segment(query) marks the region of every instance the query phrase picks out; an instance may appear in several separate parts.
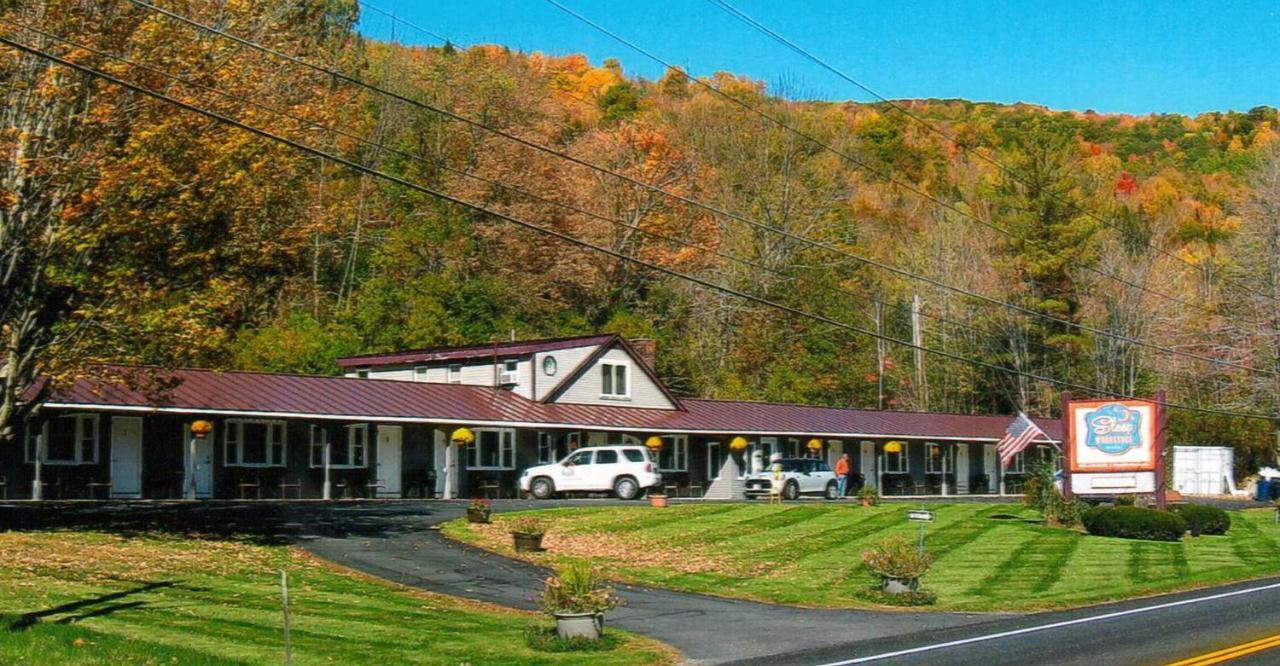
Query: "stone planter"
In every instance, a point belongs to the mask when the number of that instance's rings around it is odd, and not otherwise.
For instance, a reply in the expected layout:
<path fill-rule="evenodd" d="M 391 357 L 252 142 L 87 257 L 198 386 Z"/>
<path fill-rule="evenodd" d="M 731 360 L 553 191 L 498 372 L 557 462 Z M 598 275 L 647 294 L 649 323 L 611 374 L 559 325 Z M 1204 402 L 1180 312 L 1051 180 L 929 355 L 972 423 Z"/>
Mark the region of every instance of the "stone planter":
<path fill-rule="evenodd" d="M 881 583 L 881 591 L 887 594 L 897 595 L 898 594 L 904 594 L 916 591 L 919 586 L 919 578 L 899 578 L 882 576 Z"/>
<path fill-rule="evenodd" d="M 649 501 L 651 506 L 660 508 L 668 506 L 668 498 L 664 495 L 649 495 Z"/>
<path fill-rule="evenodd" d="M 472 509 L 468 508 L 466 516 L 469 523 L 478 523 L 485 524 L 490 523 L 490 518 L 491 512 L 487 510 L 477 509 Z"/>
<path fill-rule="evenodd" d="M 558 636 L 563 639 L 578 638 L 590 640 L 598 640 L 602 634 L 604 623 L 604 615 L 599 613 L 553 613 L 555 618 Z"/>
<path fill-rule="evenodd" d="M 544 550 L 542 547 L 543 534 L 532 534 L 513 532 L 512 534 L 515 550 L 519 552 L 540 552 Z"/>

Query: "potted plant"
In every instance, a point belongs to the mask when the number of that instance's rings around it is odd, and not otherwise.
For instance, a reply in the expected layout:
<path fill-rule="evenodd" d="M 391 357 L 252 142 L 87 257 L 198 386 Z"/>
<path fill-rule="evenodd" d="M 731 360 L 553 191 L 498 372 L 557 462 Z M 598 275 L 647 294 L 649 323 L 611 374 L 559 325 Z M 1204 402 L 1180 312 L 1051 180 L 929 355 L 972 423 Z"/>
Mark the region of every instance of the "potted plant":
<path fill-rule="evenodd" d="M 509 526 L 513 539 L 515 550 L 519 552 L 542 552 L 542 540 L 547 530 L 547 524 L 545 520 L 536 516 L 526 515 L 514 519 Z"/>
<path fill-rule="evenodd" d="M 887 594 L 901 594 L 915 592 L 919 587 L 919 580 L 929 569 L 933 560 L 932 555 L 925 552 L 918 546 L 902 536 L 895 536 L 862 553 L 862 559 L 865 567 L 873 575 L 879 577 L 881 591 Z"/>
<path fill-rule="evenodd" d="M 668 498 L 665 493 L 651 492 L 648 495 L 649 501 L 651 506 L 659 508 L 666 507 L 668 506 Z"/>
<path fill-rule="evenodd" d="M 879 493 L 873 486 L 865 485 L 859 490 L 858 495 L 864 507 L 870 507 L 879 503 Z"/>
<path fill-rule="evenodd" d="M 490 523 L 491 509 L 492 504 L 490 500 L 482 498 L 474 498 L 470 502 L 467 508 L 467 519 L 469 523 Z"/>
<path fill-rule="evenodd" d="M 588 561 L 572 560 L 545 580 L 542 602 L 544 610 L 555 618 L 558 634 L 562 639 L 580 638 L 590 640 L 599 639 L 603 630 L 605 613 L 621 604 L 621 600 Z"/>

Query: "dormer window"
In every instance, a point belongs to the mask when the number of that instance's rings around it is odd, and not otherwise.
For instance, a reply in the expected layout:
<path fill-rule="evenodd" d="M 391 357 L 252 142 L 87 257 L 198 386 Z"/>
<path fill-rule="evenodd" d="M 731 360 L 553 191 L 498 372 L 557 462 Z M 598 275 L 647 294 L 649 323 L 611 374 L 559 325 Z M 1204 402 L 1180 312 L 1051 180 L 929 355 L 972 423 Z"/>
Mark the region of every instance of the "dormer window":
<path fill-rule="evenodd" d="M 450 364 L 448 367 L 448 383 L 453 384 L 462 384 L 462 364 Z"/>
<path fill-rule="evenodd" d="M 355 372 L 356 377 L 361 379 L 365 379 L 369 378 L 370 374 L 370 369 L 366 367 L 367 368 L 357 368 Z"/>
<path fill-rule="evenodd" d="M 503 360 L 499 379 L 499 383 L 503 385 L 512 385 L 518 383 L 518 361 L 514 359 Z"/>
<path fill-rule="evenodd" d="M 613 362 L 604 362 L 600 363 L 601 371 L 601 398 L 624 399 L 630 397 L 630 392 L 628 364 Z"/>
<path fill-rule="evenodd" d="M 429 377 L 429 368 L 426 366 L 416 366 L 414 369 L 414 382 L 427 382 Z"/>

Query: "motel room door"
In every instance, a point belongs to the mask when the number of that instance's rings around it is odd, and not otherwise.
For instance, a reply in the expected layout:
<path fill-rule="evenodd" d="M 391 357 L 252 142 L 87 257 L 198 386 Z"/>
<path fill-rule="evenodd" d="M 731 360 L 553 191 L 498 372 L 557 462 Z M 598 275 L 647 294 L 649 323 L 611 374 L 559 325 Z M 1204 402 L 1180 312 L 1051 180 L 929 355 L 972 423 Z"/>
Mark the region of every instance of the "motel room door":
<path fill-rule="evenodd" d="M 860 470 L 863 475 L 865 485 L 871 486 L 879 490 L 880 480 L 876 468 L 876 447 L 875 442 L 861 441 Z"/>
<path fill-rule="evenodd" d="M 999 483 L 998 468 L 999 462 L 997 454 L 997 447 L 993 444 L 984 444 L 983 449 L 984 453 L 983 472 L 986 476 L 987 480 L 987 487 L 986 492 L 990 494 L 998 494 L 999 490 Z"/>
<path fill-rule="evenodd" d="M 381 486 L 378 490 L 377 496 L 398 498 L 401 494 L 402 477 L 401 473 L 402 459 L 402 427 L 396 426 L 378 425 L 377 430 L 377 444 L 376 483 Z"/>
<path fill-rule="evenodd" d="M 127 417 L 115 416 L 111 418 L 110 465 L 111 496 L 115 498 L 141 498 L 142 432 L 142 419 L 138 417 Z"/>
<path fill-rule="evenodd" d="M 969 453 L 969 445 L 965 443 L 955 445 L 954 471 L 955 477 L 955 494 L 970 494 Z"/>
<path fill-rule="evenodd" d="M 721 443 L 712 441 L 706 443 L 707 461 L 706 478 L 709 480 L 715 480 L 719 478 L 721 469 L 724 463 L 724 460 L 721 453 Z"/>
<path fill-rule="evenodd" d="M 194 467 L 196 498 L 211 498 L 213 494 L 213 435 L 201 439 L 197 439 L 195 447 L 196 452 Z M 190 444 L 192 437 L 190 430 L 190 422 L 184 425 L 184 434 L 182 446 L 183 456 L 183 470 L 189 469 Z M 188 481 L 184 478 L 179 497 L 186 497 Z"/>

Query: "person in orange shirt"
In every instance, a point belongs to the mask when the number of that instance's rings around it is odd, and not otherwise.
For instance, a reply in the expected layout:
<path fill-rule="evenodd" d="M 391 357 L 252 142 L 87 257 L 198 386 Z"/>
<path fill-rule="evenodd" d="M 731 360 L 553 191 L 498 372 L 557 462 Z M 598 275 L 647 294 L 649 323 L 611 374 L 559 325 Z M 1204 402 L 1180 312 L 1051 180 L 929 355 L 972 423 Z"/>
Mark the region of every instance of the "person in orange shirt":
<path fill-rule="evenodd" d="M 851 465 L 849 453 L 844 453 L 835 465 L 835 472 L 837 483 L 837 496 L 844 498 Z"/>

